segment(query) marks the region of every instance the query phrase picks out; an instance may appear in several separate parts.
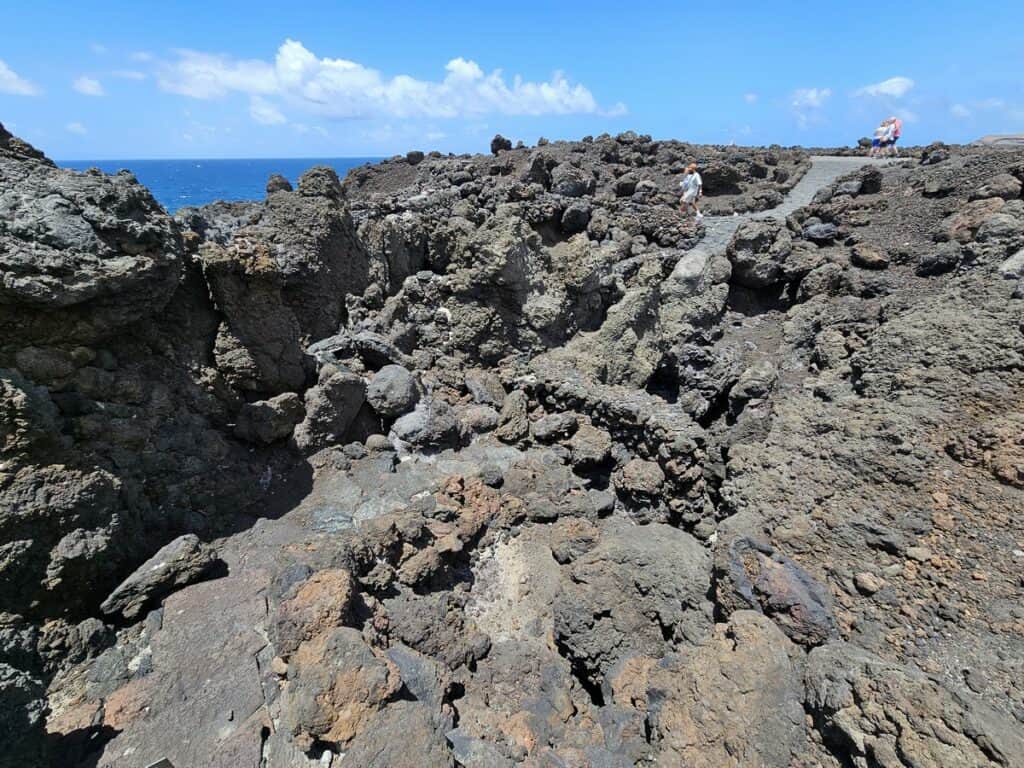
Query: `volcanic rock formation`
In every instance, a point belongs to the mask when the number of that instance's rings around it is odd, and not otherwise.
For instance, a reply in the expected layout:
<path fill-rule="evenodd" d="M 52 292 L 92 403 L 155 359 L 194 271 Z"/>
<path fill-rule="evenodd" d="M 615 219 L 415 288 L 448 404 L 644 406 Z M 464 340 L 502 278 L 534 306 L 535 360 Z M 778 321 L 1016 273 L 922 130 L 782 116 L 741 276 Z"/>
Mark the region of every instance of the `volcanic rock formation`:
<path fill-rule="evenodd" d="M 1024 764 L 1024 581 L 1024 152 L 1008 148 L 931 146 L 893 164 L 780 148 L 701 147 L 628 133 L 520 148 L 497 136 L 487 156 L 408 155 L 354 170 L 343 180 L 321 166 L 292 184 L 273 176 L 264 202 L 216 204 L 168 216 L 131 174 L 72 173 L 0 128 L 0 744 L 0 765 L 205 766 L 508 766 L 1019 766 Z M 703 168 L 709 216 L 699 225 L 675 209 L 679 175 L 690 160 Z"/>

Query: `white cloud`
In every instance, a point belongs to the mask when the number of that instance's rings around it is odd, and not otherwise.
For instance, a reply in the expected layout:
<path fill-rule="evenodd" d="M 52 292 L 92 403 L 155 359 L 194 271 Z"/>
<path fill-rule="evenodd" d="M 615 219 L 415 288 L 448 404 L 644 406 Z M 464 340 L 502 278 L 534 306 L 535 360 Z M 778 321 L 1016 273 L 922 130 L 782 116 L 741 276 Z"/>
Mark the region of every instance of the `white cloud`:
<path fill-rule="evenodd" d="M 760 96 L 757 93 L 749 92 L 743 95 L 744 101 L 749 104 L 753 104 L 757 102 Z"/>
<path fill-rule="evenodd" d="M 134 70 L 118 69 L 120 70 L 115 70 L 110 73 L 112 76 L 124 79 L 140 81 L 146 79 L 146 73 L 140 71 Z"/>
<path fill-rule="evenodd" d="M 97 43 L 90 44 L 90 49 L 94 54 L 99 55 L 105 55 L 108 51 L 107 47 L 101 44 Z"/>
<path fill-rule="evenodd" d="M 957 103 L 952 105 L 950 108 L 950 114 L 954 117 L 961 119 L 967 118 L 971 116 L 971 110 L 965 105 Z"/>
<path fill-rule="evenodd" d="M 91 96 L 103 96 L 105 93 L 101 83 L 97 80 L 86 76 L 83 76 L 76 79 L 73 83 L 73 89 L 81 94 Z"/>
<path fill-rule="evenodd" d="M 292 129 L 301 134 L 315 133 L 323 137 L 329 137 L 328 131 L 324 127 L 317 125 L 310 126 L 309 124 L 301 123 L 292 123 Z"/>
<path fill-rule="evenodd" d="M 147 62 L 152 61 L 154 57 L 150 52 L 146 51 L 136 51 L 129 54 L 129 58 L 134 61 L 141 62 Z"/>
<path fill-rule="evenodd" d="M 40 93 L 39 88 L 29 81 L 21 77 L 11 69 L 8 66 L 3 60 L 0 60 L 0 93 L 11 95 L 24 95 L 28 96 Z"/>
<path fill-rule="evenodd" d="M 85 127 L 81 122 L 71 122 L 65 125 L 65 129 L 69 132 L 81 135 L 88 133 Z"/>
<path fill-rule="evenodd" d="M 250 115 L 256 122 L 266 125 L 279 125 L 288 121 L 276 106 L 260 96 L 253 96 L 250 101 Z"/>
<path fill-rule="evenodd" d="M 912 79 L 902 76 L 896 76 L 880 82 L 862 87 L 855 92 L 855 95 L 860 96 L 878 97 L 882 96 L 896 98 L 901 98 L 913 88 L 915 83 Z"/>
<path fill-rule="evenodd" d="M 1006 102 L 1002 99 L 990 97 L 977 102 L 977 106 L 981 109 L 986 110 L 998 110 L 1006 108 Z"/>
<path fill-rule="evenodd" d="M 438 141 L 446 138 L 446 134 L 442 131 L 431 131 L 425 134 L 425 138 L 429 141 Z"/>
<path fill-rule="evenodd" d="M 161 89 L 198 99 L 219 98 L 233 92 L 278 99 L 295 108 L 326 117 L 343 118 L 380 116 L 401 118 L 416 117 L 449 118 L 487 114 L 528 115 L 585 113 L 622 114 L 626 106 L 618 104 L 603 113 L 591 92 L 581 84 L 575 84 L 558 71 L 546 82 L 525 81 L 517 75 L 508 81 L 500 69 L 487 74 L 476 62 L 458 57 L 448 62 L 441 80 L 422 80 L 401 74 L 390 77 L 354 61 L 318 57 L 299 42 L 288 39 L 279 48 L 273 61 L 242 59 L 190 50 L 176 50 L 177 59 L 161 66 L 158 79 Z"/>
<path fill-rule="evenodd" d="M 802 88 L 796 90 L 792 95 L 792 106 L 799 109 L 812 108 L 818 108 L 822 106 L 832 94 L 831 88 Z"/>

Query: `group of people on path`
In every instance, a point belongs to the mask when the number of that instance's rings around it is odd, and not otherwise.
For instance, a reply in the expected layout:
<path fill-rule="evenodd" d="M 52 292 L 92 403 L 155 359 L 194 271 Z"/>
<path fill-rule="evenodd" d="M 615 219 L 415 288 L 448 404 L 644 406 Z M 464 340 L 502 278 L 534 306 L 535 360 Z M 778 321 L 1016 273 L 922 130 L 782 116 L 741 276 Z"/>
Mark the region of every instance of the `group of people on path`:
<path fill-rule="evenodd" d="M 882 121 L 874 132 L 869 153 L 870 157 L 878 157 L 898 155 L 896 144 L 900 137 L 902 129 L 902 121 L 894 116 Z"/>
<path fill-rule="evenodd" d="M 874 132 L 869 153 L 870 157 L 898 156 L 898 150 L 896 146 L 902 131 L 902 121 L 895 115 L 882 121 Z M 702 195 L 703 182 L 696 163 L 690 163 L 686 168 L 680 187 L 682 191 L 680 203 L 680 210 L 685 214 L 693 211 L 698 222 L 705 217 L 699 209 L 698 201 Z"/>

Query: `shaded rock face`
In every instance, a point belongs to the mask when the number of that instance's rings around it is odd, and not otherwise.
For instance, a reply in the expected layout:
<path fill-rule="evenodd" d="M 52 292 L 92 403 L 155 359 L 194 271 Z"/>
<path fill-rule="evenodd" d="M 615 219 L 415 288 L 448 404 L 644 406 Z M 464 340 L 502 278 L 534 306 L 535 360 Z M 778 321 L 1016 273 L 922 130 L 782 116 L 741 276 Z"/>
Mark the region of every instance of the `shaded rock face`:
<path fill-rule="evenodd" d="M 1024 418 L 1024 305 L 1020 300 L 1024 156 L 982 148 L 933 147 L 897 164 L 861 168 L 858 159 L 814 158 L 799 150 L 699 147 L 627 133 L 525 147 L 502 141 L 488 157 L 412 153 L 338 177 L 329 168 L 312 168 L 293 189 L 274 178 L 263 202 L 212 205 L 168 218 L 130 177 L 69 173 L 0 130 L 0 269 L 0 447 L 0 764 L 335 766 L 875 766 L 1017 766 L 1022 751 L 1019 550 Z M 699 226 L 676 211 L 678 175 L 692 158 L 704 169 L 709 215 Z"/>
<path fill-rule="evenodd" d="M 286 446 L 295 423 L 302 420 L 301 397 L 317 373 L 302 344 L 312 334 L 333 332 L 343 316 L 346 290 L 363 290 L 367 265 L 353 244 L 354 231 L 338 198 L 336 176 L 329 197 L 310 193 L 297 202 L 276 191 L 273 232 L 302 231 L 301 246 L 282 236 L 230 238 L 239 225 L 258 223 L 250 205 L 218 206 L 200 235 L 170 218 L 131 174 L 76 173 L 57 168 L 40 152 L 0 129 L 0 519 L 0 615 L 25 615 L 29 621 L 48 621 L 45 641 L 11 648 L 28 690 L 84 654 L 67 650 L 75 623 L 87 616 L 101 616 L 100 603 L 109 594 L 108 607 L 122 621 L 136 620 L 168 593 L 208 573 L 211 563 L 198 543 L 191 556 L 115 587 L 160 547 L 186 531 L 210 536 L 234 526 L 233 518 L 267 493 L 296 463 Z M 37 737 L 46 703 L 25 699 L 26 724 Z M 263 397 L 264 407 L 246 405 Z"/>

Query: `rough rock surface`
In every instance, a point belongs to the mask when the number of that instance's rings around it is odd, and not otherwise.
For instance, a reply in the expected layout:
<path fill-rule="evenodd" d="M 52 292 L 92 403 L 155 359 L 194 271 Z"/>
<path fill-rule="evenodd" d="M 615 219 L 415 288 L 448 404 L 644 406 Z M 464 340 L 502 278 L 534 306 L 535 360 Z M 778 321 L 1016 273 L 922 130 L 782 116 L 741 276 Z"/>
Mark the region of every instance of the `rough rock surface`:
<path fill-rule="evenodd" d="M 117 614 L 127 619 L 137 618 L 147 605 L 181 587 L 206 577 L 213 571 L 217 561 L 215 554 L 202 544 L 195 535 L 189 534 L 178 538 L 163 547 L 114 590 L 99 607 L 104 614 Z"/>
<path fill-rule="evenodd" d="M 931 146 L 894 163 L 869 162 L 846 151 L 694 146 L 627 133 L 525 147 L 496 136 L 489 156 L 413 152 L 348 174 L 314 167 L 293 188 L 272 177 L 265 200 L 184 210 L 171 219 L 129 174 L 71 173 L 0 128 L 0 742 L 0 765 L 229 766 L 752 766 L 1019 766 L 1024 749 L 1024 616 L 1020 604 L 1024 495 L 1024 198 L 1024 157 L 1018 149 Z M 676 211 L 678 177 L 691 159 L 703 167 L 708 215 L 699 225 Z"/>

